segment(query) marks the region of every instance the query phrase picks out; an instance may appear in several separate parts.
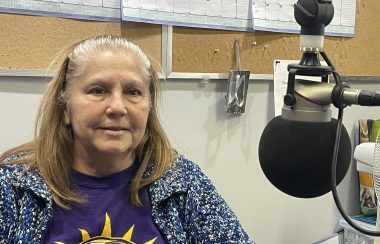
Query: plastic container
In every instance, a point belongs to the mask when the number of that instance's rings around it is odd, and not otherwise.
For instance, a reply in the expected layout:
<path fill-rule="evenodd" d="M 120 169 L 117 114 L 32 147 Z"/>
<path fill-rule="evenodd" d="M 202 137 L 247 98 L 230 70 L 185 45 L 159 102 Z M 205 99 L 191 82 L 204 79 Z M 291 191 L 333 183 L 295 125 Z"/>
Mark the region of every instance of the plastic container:
<path fill-rule="evenodd" d="M 376 195 L 374 191 L 372 171 L 373 163 L 374 145 L 376 144 L 369 142 L 365 143 L 361 143 L 355 148 L 354 157 L 357 161 L 357 169 L 359 177 L 360 189 L 360 206 L 361 214 L 367 216 L 371 216 L 376 215 L 377 211 L 377 202 Z"/>

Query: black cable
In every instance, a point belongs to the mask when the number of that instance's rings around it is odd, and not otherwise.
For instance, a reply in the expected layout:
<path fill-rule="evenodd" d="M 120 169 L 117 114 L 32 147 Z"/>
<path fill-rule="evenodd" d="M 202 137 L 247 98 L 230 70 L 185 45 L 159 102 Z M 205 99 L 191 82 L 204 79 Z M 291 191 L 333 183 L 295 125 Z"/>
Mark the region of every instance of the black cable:
<path fill-rule="evenodd" d="M 374 231 L 363 228 L 353 222 L 351 218 L 348 216 L 343 208 L 338 196 L 337 190 L 336 179 L 337 157 L 338 159 L 339 145 L 340 140 L 342 125 L 343 114 L 343 110 L 344 109 L 340 108 L 338 114 L 338 119 L 337 128 L 334 147 L 332 163 L 331 177 L 332 191 L 334 200 L 337 207 L 340 213 L 347 223 L 356 230 L 367 235 L 374 236 L 380 236 L 380 232 L 378 231 Z"/>
<path fill-rule="evenodd" d="M 340 213 L 347 223 L 356 230 L 367 235 L 372 236 L 380 236 L 380 231 L 374 231 L 366 229 L 354 223 L 350 217 L 347 214 L 342 206 L 337 192 L 336 173 L 337 165 L 339 150 L 339 146 L 341 134 L 341 130 L 343 126 L 342 119 L 343 121 L 343 108 L 339 108 L 338 111 L 337 127 L 334 146 L 332 162 L 331 177 L 331 185 L 334 201 Z M 333 65 L 325 52 L 320 52 L 323 58 L 330 67 L 332 67 L 334 78 L 337 84 L 340 82 L 340 77 L 336 71 Z"/>
<path fill-rule="evenodd" d="M 327 65 L 331 67 L 333 71 L 333 73 L 332 71 L 335 81 L 335 83 L 340 83 L 340 77 L 338 73 L 336 72 L 334 67 L 332 63 L 325 52 L 323 51 L 320 52 L 320 53 L 324 60 L 326 61 Z"/>

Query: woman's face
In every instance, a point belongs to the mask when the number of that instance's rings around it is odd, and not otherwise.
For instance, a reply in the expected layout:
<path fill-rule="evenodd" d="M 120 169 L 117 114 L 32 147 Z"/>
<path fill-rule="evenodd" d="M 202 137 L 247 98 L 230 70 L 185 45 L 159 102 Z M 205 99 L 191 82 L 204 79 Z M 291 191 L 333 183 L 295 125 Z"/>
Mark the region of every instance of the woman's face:
<path fill-rule="evenodd" d="M 146 127 L 150 106 L 149 84 L 143 77 L 141 69 L 138 65 L 133 56 L 120 52 L 104 51 L 93 55 L 85 65 L 84 71 L 78 76 L 73 78 L 69 85 L 68 100 L 68 105 L 65 114 L 65 122 L 73 127 L 74 141 L 74 157 L 91 158 L 110 156 L 122 157 L 127 158 L 131 156 L 143 137 Z"/>

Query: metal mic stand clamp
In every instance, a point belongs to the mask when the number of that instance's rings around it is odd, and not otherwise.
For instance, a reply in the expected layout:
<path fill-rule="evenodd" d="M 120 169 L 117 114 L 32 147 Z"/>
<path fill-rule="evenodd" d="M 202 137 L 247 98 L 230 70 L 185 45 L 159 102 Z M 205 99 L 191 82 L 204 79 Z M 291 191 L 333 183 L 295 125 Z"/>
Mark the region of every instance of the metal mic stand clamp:
<path fill-rule="evenodd" d="M 294 92 L 295 75 L 315 76 L 320 76 L 322 82 L 328 82 L 328 76 L 334 71 L 332 66 L 321 66 L 319 58 L 319 54 L 323 49 L 323 45 L 324 29 L 331 21 L 334 15 L 334 8 L 331 0 L 299 0 L 294 6 L 294 13 L 296 21 L 301 27 L 300 48 L 303 54 L 299 64 L 288 64 L 288 80 L 287 93 L 284 97 L 284 103 L 291 107 L 296 103 Z"/>

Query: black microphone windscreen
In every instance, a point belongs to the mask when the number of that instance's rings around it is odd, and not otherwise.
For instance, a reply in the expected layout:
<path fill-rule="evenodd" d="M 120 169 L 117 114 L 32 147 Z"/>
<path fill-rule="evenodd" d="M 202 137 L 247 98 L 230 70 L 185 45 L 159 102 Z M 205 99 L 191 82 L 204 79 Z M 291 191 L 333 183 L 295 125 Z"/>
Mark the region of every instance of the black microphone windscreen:
<path fill-rule="evenodd" d="M 294 197 L 305 198 L 311 198 L 320 196 L 325 194 L 331 190 L 331 170 L 332 160 L 337 124 L 337 120 L 333 118 L 331 122 L 309 122 L 295 121 L 284 119 L 280 115 L 271 120 L 265 128 L 260 139 L 259 148 L 259 158 L 261 167 L 265 175 L 274 186 L 283 192 Z M 351 145 L 348 133 L 344 126 L 342 128 L 338 156 L 336 181 L 338 185 L 347 173 L 351 160 Z"/>

